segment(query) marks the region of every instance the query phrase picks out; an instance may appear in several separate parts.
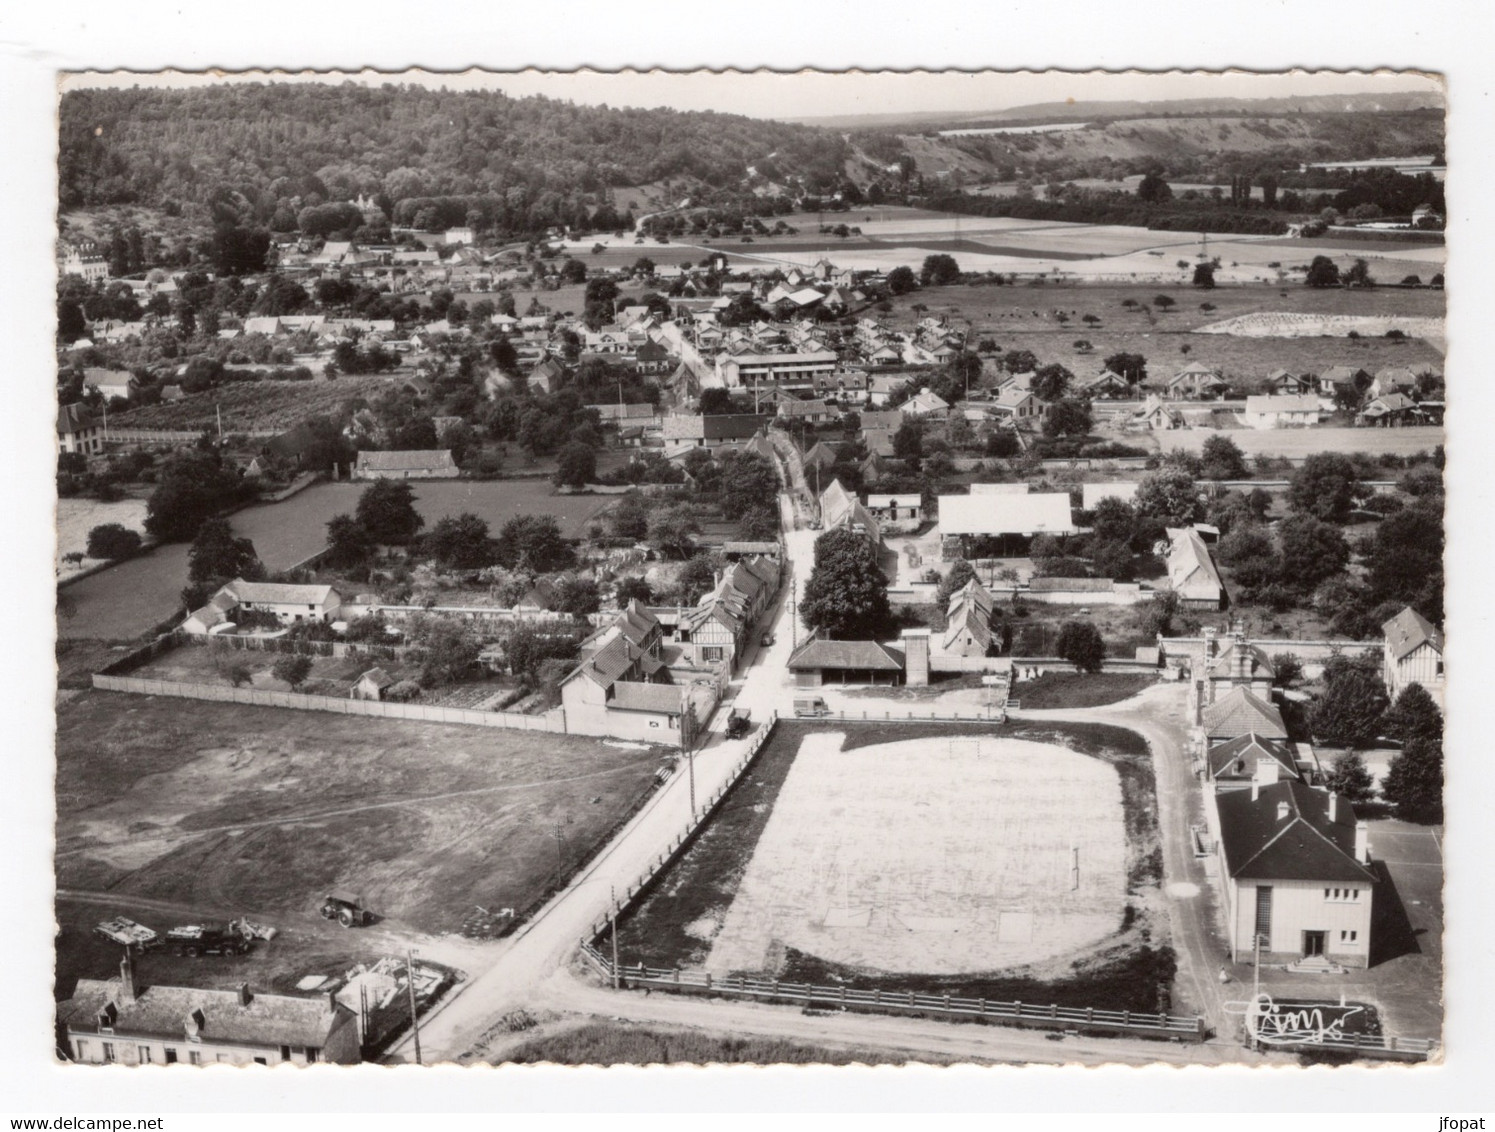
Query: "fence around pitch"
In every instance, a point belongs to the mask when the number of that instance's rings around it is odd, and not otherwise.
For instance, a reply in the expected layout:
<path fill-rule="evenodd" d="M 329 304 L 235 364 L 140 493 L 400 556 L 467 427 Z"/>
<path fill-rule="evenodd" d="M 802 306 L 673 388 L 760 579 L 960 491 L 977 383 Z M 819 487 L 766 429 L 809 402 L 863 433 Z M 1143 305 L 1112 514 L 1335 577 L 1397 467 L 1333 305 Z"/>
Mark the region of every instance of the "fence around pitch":
<path fill-rule="evenodd" d="M 626 989 L 638 987 L 769 1002 L 797 1003 L 833 1010 L 924 1015 L 950 1020 L 974 1020 L 1012 1026 L 1056 1030 L 1080 1030 L 1114 1035 L 1201 1042 L 1208 1036 L 1203 1017 L 1078 1008 L 904 992 L 856 989 L 845 985 L 823 986 L 733 976 L 719 979 L 707 973 L 622 965 L 615 973 L 611 962 L 593 945 L 583 940 L 582 953 L 598 974 Z"/>
<path fill-rule="evenodd" d="M 566 733 L 564 713 L 558 709 L 539 715 L 454 708 L 435 705 L 408 704 L 202 684 L 165 681 L 96 673 L 91 680 L 97 689 L 147 695 L 157 695 L 259 706 L 266 706 L 364 716 L 556 733 Z"/>
<path fill-rule="evenodd" d="M 1420 1062 L 1429 1060 L 1442 1044 L 1436 1039 L 1402 1037 L 1394 1035 L 1370 1035 L 1350 1034 L 1334 1040 L 1294 1043 L 1273 1042 L 1265 1048 L 1276 1050 L 1285 1050 L 1299 1054 L 1309 1055 L 1320 1052 L 1349 1053 L 1361 1058 Z"/>

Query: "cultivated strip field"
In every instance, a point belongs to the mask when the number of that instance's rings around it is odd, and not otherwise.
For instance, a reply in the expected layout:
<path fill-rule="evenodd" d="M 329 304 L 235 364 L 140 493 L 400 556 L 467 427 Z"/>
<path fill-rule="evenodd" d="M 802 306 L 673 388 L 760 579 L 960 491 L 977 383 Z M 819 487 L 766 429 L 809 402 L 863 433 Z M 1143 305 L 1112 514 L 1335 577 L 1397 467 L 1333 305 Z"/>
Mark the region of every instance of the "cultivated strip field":
<path fill-rule="evenodd" d="M 1223 432 L 1211 429 L 1185 429 L 1152 434 L 1162 451 L 1179 448 L 1198 453 L 1212 436 L 1224 435 L 1233 441 L 1248 455 L 1280 456 L 1299 461 L 1312 454 L 1325 452 L 1411 455 L 1432 450 L 1445 442 L 1445 431 L 1438 427 L 1407 427 L 1403 428 L 1358 428 L 1270 429 L 1266 430 L 1234 429 Z"/>
<path fill-rule="evenodd" d="M 1111 764 L 1054 745 L 985 736 L 902 742 L 843 751 L 840 733 L 816 733 L 805 738 L 705 966 L 714 973 L 770 969 L 784 945 L 832 962 L 889 972 L 953 974 L 1034 963 L 1083 949 L 1118 930 L 1126 897 L 1125 836 L 1119 780 Z"/>

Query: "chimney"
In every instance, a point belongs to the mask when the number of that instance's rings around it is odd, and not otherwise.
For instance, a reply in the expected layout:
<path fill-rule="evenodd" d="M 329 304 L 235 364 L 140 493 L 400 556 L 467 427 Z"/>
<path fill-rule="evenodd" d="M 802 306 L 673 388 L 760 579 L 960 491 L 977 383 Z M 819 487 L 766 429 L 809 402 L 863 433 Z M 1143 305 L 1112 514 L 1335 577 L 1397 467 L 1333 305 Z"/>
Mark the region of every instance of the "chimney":
<path fill-rule="evenodd" d="M 1370 849 L 1368 841 L 1368 824 L 1363 820 L 1358 820 L 1355 827 L 1354 855 L 1357 861 L 1362 864 L 1370 864 Z"/>
<path fill-rule="evenodd" d="M 120 986 L 119 1002 L 123 1005 L 131 1005 L 135 1003 L 137 996 L 137 989 L 133 964 L 130 952 L 127 947 L 120 965 Z"/>
<path fill-rule="evenodd" d="M 1288 802 L 1284 801 L 1279 801 L 1277 805 L 1276 820 L 1280 822 L 1287 820 L 1290 810 Z"/>
<path fill-rule="evenodd" d="M 1206 626 L 1203 630 L 1203 635 L 1205 647 L 1205 653 L 1206 659 L 1213 659 L 1217 654 L 1218 647 L 1216 637 L 1216 629 L 1212 626 Z"/>
<path fill-rule="evenodd" d="M 1330 790 L 1327 799 L 1327 816 L 1330 823 L 1334 823 L 1337 819 L 1337 795 L 1335 791 Z"/>
<path fill-rule="evenodd" d="M 247 1007 L 251 1004 L 252 996 L 247 982 L 241 982 L 236 986 L 238 1003 L 240 1007 Z"/>

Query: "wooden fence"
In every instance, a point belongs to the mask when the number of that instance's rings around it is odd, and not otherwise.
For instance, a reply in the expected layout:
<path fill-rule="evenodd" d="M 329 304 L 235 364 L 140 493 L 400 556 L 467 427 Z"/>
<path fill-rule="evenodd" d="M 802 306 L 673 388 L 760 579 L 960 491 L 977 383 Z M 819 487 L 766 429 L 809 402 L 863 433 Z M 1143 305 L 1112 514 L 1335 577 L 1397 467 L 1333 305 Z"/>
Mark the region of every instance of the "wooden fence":
<path fill-rule="evenodd" d="M 97 689 L 147 695 L 173 696 L 192 699 L 417 721 L 556 733 L 566 733 L 565 713 L 558 708 L 539 715 L 474 710 L 433 705 L 407 704 L 193 683 L 157 680 L 97 673 L 91 679 Z"/>
<path fill-rule="evenodd" d="M 1077 1008 L 908 992 L 857 989 L 845 984 L 825 986 L 734 976 L 715 978 L 710 973 L 621 965 L 616 969 L 597 947 L 584 940 L 581 953 L 597 972 L 623 989 L 641 988 L 770 1002 L 782 1002 L 831 1011 L 907 1014 L 957 1021 L 978 1021 L 1018 1027 L 1195 1042 L 1203 1042 L 1208 1034 L 1202 1017 Z"/>
<path fill-rule="evenodd" d="M 1350 1034 L 1331 1040 L 1290 1043 L 1273 1041 L 1268 1048 L 1308 1055 L 1323 1052 L 1352 1054 L 1358 1058 L 1420 1062 L 1428 1060 L 1440 1047 L 1441 1043 L 1435 1039 L 1401 1037 L 1394 1035 L 1370 1035 Z"/>

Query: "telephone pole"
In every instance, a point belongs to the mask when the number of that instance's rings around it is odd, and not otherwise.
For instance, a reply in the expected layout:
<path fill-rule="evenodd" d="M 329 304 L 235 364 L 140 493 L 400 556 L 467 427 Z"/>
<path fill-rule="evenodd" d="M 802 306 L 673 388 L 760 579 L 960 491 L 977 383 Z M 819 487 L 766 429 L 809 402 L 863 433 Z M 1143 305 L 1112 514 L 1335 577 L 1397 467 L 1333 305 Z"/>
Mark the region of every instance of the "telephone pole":
<path fill-rule="evenodd" d="M 418 1066 L 423 1064 L 414 986 L 414 970 L 413 959 L 414 949 L 407 949 L 407 989 L 412 1028 L 415 1059 Z"/>
<path fill-rule="evenodd" d="M 615 886 L 610 885 L 611 940 L 612 960 L 612 985 L 615 990 L 619 988 L 619 966 L 617 928 L 617 913 L 618 909 Z"/>

